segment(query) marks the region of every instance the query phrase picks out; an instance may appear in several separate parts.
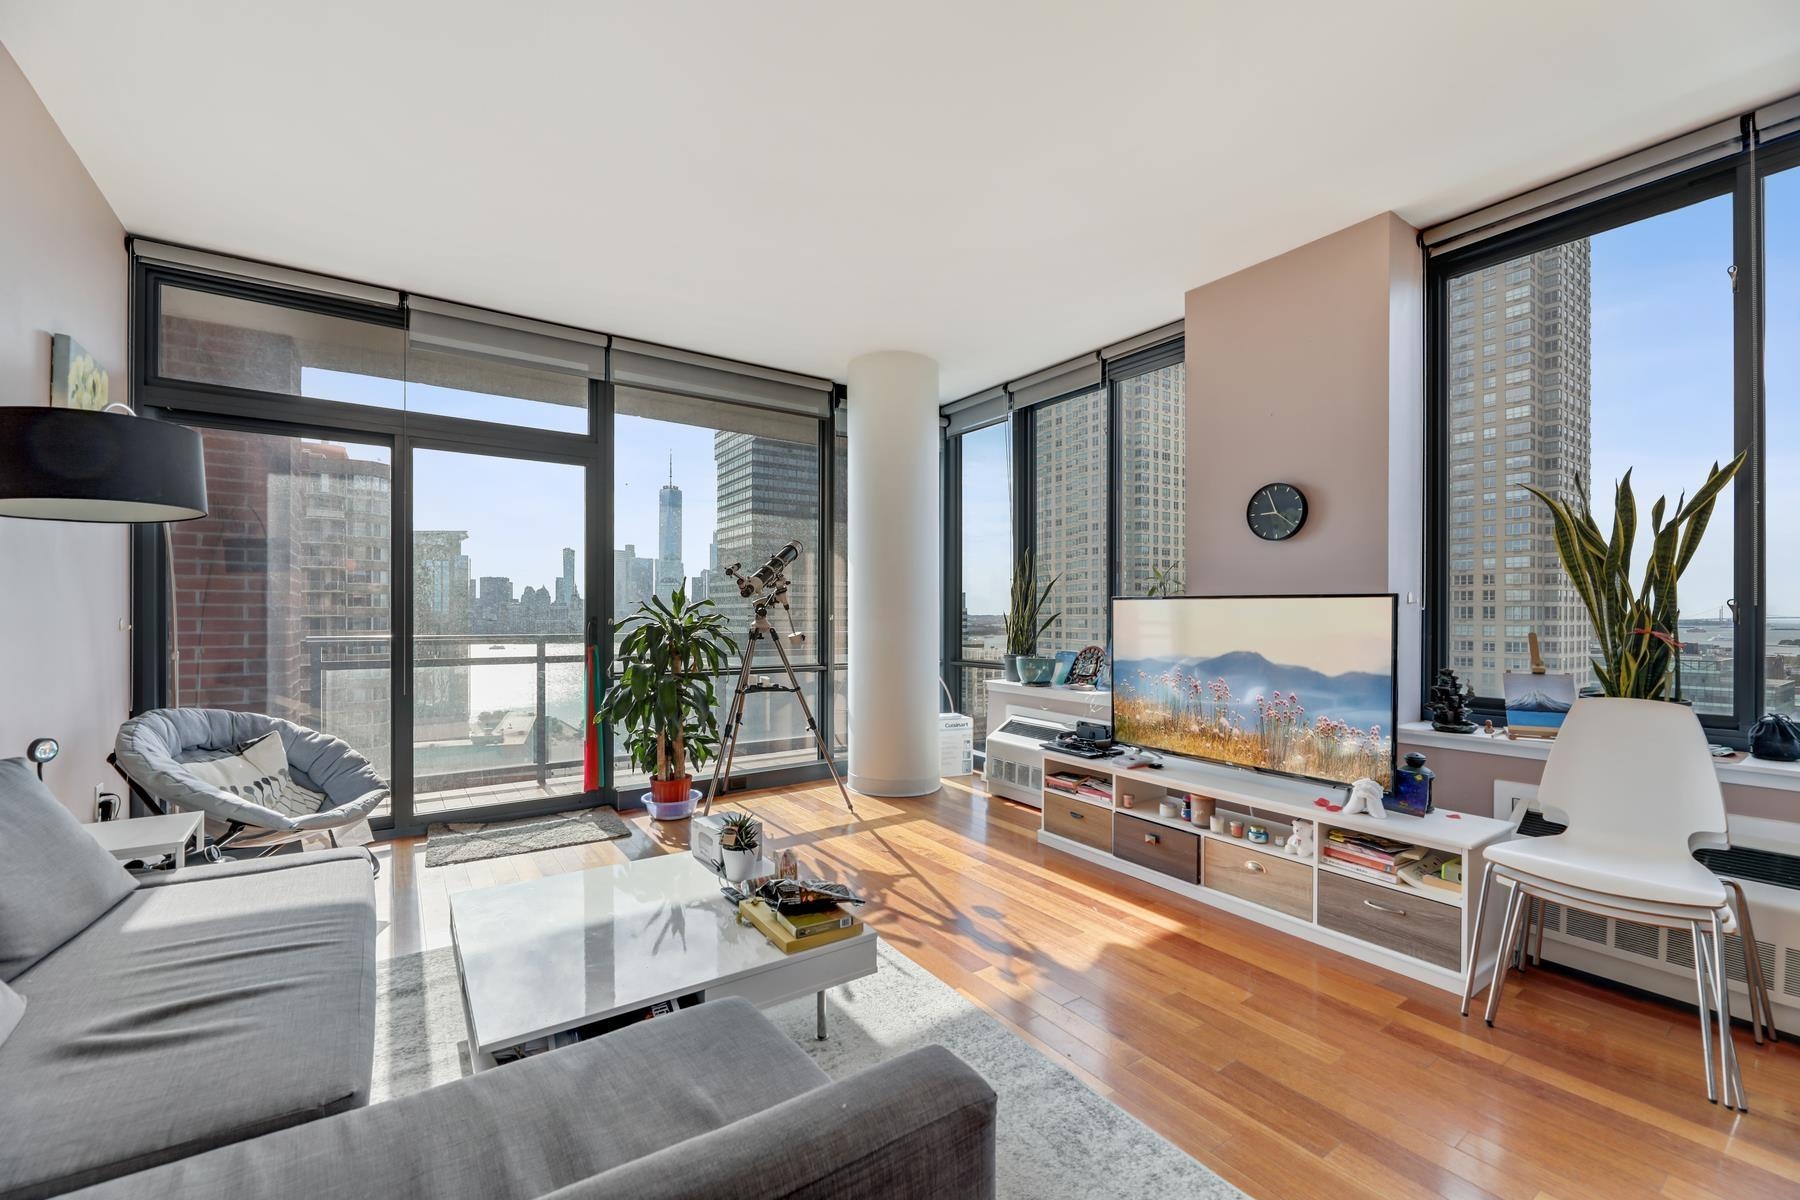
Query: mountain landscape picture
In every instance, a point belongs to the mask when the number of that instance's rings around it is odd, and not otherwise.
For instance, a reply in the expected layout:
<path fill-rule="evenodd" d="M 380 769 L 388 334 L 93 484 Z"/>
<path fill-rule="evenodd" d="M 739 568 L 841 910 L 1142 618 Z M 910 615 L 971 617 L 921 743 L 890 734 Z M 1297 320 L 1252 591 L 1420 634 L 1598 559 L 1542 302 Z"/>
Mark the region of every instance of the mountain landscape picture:
<path fill-rule="evenodd" d="M 1116 740 L 1132 745 L 1341 784 L 1367 777 L 1389 788 L 1392 774 L 1394 703 L 1394 597 L 1393 596 L 1242 597 L 1117 600 L 1114 606 L 1115 656 L 1113 710 Z"/>

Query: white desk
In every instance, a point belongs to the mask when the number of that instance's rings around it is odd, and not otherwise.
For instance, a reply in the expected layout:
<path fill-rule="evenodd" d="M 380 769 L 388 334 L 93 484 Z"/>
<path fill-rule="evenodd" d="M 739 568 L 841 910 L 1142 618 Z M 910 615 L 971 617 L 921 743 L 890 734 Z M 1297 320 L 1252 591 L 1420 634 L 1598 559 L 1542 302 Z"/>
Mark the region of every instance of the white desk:
<path fill-rule="evenodd" d="M 83 826 L 99 845 L 121 861 L 158 859 L 165 854 L 173 854 L 176 868 L 184 866 L 187 845 L 191 839 L 199 847 L 204 817 L 201 812 L 158 815 L 87 824 Z"/>
<path fill-rule="evenodd" d="M 813 993 L 817 994 L 820 1038 L 824 1038 L 825 989 L 875 973 L 877 934 L 865 926 L 860 935 L 816 949 L 784 954 L 753 927 L 741 924 L 712 872 L 686 852 L 456 893 L 450 897 L 452 929 L 468 1026 L 471 1061 L 477 1071 L 493 1065 L 495 1052 L 694 992 L 704 992 L 708 999 L 740 995 L 762 1008 Z"/>

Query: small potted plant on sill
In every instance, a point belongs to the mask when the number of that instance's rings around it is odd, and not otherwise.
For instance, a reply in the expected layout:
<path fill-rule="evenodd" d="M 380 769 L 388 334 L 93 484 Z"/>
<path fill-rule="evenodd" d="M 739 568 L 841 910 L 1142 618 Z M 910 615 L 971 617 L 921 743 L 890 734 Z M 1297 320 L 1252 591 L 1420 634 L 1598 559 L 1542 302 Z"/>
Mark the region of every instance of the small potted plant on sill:
<path fill-rule="evenodd" d="M 742 882 L 755 876 L 762 843 L 762 826 L 760 821 L 745 812 L 733 812 L 724 817 L 721 824 L 719 841 L 724 877 L 728 882 Z"/>
<path fill-rule="evenodd" d="M 690 816 L 700 793 L 692 787 L 692 770 L 704 766 L 717 752 L 720 739 L 714 678 L 739 647 L 725 629 L 725 618 L 709 600 L 690 604 L 679 587 L 667 601 L 652 595 L 620 627 L 626 632 L 618 647 L 619 674 L 601 700 L 593 720 L 616 728 L 632 764 L 652 776 L 645 804 L 656 820 L 679 820 Z"/>
<path fill-rule="evenodd" d="M 1036 586 L 1031 553 L 1027 551 L 1019 556 L 1013 575 L 1010 605 L 1003 622 L 1006 649 L 1003 658 L 1003 679 L 1012 682 L 1020 682 L 1019 662 L 1023 658 L 1033 657 L 1038 638 L 1060 618 L 1059 612 L 1046 617 L 1041 616 L 1060 574 L 1045 583 L 1040 593 Z M 1049 660 L 1049 668 L 1042 670 L 1043 682 L 1048 682 L 1055 661 Z"/>

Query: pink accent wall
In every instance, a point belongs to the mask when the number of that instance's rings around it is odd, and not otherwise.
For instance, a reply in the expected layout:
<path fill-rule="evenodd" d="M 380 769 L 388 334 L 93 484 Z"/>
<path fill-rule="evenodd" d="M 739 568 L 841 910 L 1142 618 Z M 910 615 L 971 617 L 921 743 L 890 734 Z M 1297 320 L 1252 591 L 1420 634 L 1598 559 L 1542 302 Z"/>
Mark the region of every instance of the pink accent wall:
<path fill-rule="evenodd" d="M 1395 592 L 1401 596 L 1401 680 L 1418 679 L 1423 410 L 1423 265 L 1413 229 L 1388 212 L 1186 293 L 1188 523 L 1186 553 L 1188 587 L 1195 593 Z M 1259 485 L 1276 480 L 1294 483 L 1309 497 L 1309 517 L 1301 533 L 1283 543 L 1262 542 L 1245 525 L 1245 504 Z M 1417 689 L 1402 686 L 1401 720 L 1417 716 Z"/>

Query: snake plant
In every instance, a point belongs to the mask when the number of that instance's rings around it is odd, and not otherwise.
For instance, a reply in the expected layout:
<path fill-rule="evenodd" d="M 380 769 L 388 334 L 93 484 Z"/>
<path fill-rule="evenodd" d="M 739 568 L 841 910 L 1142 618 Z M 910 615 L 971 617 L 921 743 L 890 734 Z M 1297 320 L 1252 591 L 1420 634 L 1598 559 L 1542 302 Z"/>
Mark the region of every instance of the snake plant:
<path fill-rule="evenodd" d="M 1567 575 L 1589 615 L 1599 652 L 1591 664 L 1605 696 L 1669 700 L 1680 652 L 1677 584 L 1700 544 L 1718 496 L 1742 466 L 1746 455 L 1740 454 L 1722 468 L 1716 461 L 1694 496 L 1677 498 L 1674 515 L 1665 522 L 1666 497 L 1657 498 L 1650 513 L 1652 541 L 1640 584 L 1633 588 L 1632 555 L 1639 518 L 1629 469 L 1616 486 L 1611 538 L 1602 535 L 1577 480 L 1581 509 L 1528 484 L 1526 488 L 1544 504 L 1552 517 L 1558 554 Z"/>
<path fill-rule="evenodd" d="M 1010 605 L 1003 624 L 1006 647 L 1005 653 L 1012 655 L 1027 655 L 1033 652 L 1038 638 L 1060 617 L 1060 611 L 1040 620 L 1041 614 L 1060 575 L 1052 578 L 1039 592 L 1036 587 L 1031 555 L 1028 550 L 1020 555 L 1013 574 Z"/>

